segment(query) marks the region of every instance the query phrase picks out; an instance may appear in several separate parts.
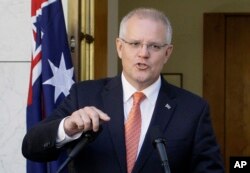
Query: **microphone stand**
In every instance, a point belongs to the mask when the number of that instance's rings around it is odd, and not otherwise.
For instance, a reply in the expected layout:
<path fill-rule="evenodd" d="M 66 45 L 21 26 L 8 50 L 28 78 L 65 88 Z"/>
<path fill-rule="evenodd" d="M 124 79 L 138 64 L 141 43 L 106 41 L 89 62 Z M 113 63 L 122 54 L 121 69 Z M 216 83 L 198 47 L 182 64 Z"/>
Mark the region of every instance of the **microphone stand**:
<path fill-rule="evenodd" d="M 59 168 L 56 173 L 60 173 L 68 164 L 71 160 L 75 158 L 75 156 L 79 153 L 82 148 L 90 142 L 92 142 L 96 137 L 102 130 L 102 128 L 100 128 L 98 132 L 89 131 L 85 133 L 81 140 L 76 145 L 69 154 L 68 157 Z"/>
<path fill-rule="evenodd" d="M 164 138 L 162 133 L 159 127 L 157 126 L 156 126 L 152 128 L 150 132 L 151 137 L 153 146 L 157 149 L 161 162 L 162 168 L 163 166 L 164 173 L 171 173 L 169 165 L 168 160 L 166 149 L 166 139 Z"/>
<path fill-rule="evenodd" d="M 166 145 L 166 140 L 161 138 L 159 138 L 155 140 L 154 143 L 154 144 L 158 151 L 158 153 L 162 162 L 161 166 L 162 164 L 164 171 L 164 173 L 171 173 L 168 162 L 168 158 L 166 152 L 165 143 Z"/>

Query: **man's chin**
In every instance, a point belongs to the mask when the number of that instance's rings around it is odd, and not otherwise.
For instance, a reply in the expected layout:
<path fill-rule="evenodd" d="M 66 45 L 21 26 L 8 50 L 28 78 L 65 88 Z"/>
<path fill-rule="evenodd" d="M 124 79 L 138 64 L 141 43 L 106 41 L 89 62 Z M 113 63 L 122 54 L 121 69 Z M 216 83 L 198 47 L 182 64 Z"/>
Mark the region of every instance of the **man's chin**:
<path fill-rule="evenodd" d="M 150 79 L 146 76 L 137 76 L 136 81 L 141 84 L 146 85 L 144 84 L 150 83 Z"/>
<path fill-rule="evenodd" d="M 147 77 L 145 76 L 143 76 L 139 75 L 141 76 L 136 76 L 136 78 L 135 78 L 137 82 L 143 83 L 147 81 Z"/>

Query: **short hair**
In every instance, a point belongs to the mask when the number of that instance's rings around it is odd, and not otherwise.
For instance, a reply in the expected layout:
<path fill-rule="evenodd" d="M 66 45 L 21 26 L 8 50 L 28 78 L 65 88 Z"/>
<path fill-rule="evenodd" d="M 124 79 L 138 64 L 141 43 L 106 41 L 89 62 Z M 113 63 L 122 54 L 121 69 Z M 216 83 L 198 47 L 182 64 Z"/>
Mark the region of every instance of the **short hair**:
<path fill-rule="evenodd" d="M 120 24 L 119 37 L 124 37 L 126 30 L 126 25 L 128 20 L 134 16 L 136 16 L 140 18 L 147 18 L 160 21 L 161 22 L 165 25 L 166 29 L 166 40 L 167 44 L 171 44 L 172 38 L 172 27 L 170 22 L 167 16 L 162 12 L 158 10 L 151 8 L 137 8 L 128 13 L 127 15 L 123 17 Z"/>

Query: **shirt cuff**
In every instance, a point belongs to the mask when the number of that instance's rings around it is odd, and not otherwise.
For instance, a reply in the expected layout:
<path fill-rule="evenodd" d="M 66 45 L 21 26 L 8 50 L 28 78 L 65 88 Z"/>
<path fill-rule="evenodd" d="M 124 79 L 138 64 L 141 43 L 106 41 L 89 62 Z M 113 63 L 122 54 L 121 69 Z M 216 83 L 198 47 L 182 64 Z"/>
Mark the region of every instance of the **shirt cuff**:
<path fill-rule="evenodd" d="M 77 139 L 81 136 L 83 132 L 80 132 L 72 136 L 68 136 L 65 132 L 64 127 L 64 122 L 67 117 L 65 118 L 60 122 L 57 134 L 56 143 L 56 147 L 59 148 L 60 148 L 67 143 Z"/>

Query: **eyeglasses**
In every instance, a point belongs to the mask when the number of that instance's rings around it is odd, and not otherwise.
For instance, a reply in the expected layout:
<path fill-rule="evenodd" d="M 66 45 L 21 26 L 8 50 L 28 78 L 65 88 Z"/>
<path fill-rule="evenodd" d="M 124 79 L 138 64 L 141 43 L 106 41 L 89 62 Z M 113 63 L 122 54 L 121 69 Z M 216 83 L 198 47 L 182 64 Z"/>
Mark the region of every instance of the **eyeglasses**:
<path fill-rule="evenodd" d="M 170 44 L 164 43 L 163 44 L 157 43 L 153 43 L 145 44 L 138 41 L 131 41 L 131 42 L 124 40 L 126 39 L 120 38 L 124 43 L 128 44 L 131 49 L 138 50 L 143 47 L 144 44 L 146 46 L 148 51 L 153 52 L 157 52 L 159 51 L 166 46 Z"/>

